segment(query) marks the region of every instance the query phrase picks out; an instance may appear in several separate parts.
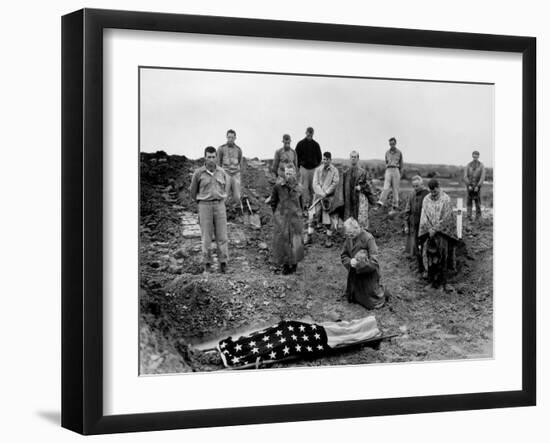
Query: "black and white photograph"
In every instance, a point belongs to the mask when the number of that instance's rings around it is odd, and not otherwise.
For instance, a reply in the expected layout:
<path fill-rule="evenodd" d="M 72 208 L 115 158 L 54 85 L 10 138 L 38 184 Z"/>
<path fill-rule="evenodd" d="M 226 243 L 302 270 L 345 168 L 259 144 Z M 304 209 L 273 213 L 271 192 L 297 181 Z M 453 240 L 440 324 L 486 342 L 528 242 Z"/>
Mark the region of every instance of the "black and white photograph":
<path fill-rule="evenodd" d="M 247 369 L 264 369 L 493 358 L 493 332 L 493 248 L 494 84 L 407 79 L 333 76 L 279 72 L 251 72 L 139 66 L 139 145 L 140 173 L 139 262 L 139 375 Z"/>
<path fill-rule="evenodd" d="M 71 1 L 29 1 L 4 5 L 2 92 L 3 118 L 3 286 L 2 422 L 1 442 L 74 442 L 93 435 L 93 441 L 182 442 L 336 443 L 357 436 L 367 441 L 440 443 L 545 441 L 550 413 L 550 385 L 544 378 L 550 367 L 549 277 L 543 270 L 550 268 L 550 205 L 543 204 L 550 194 L 550 156 L 543 153 L 550 120 L 550 89 L 542 84 L 550 74 L 550 29 L 543 2 L 464 1 L 445 5 L 435 0 L 379 2 L 255 1 Z"/>

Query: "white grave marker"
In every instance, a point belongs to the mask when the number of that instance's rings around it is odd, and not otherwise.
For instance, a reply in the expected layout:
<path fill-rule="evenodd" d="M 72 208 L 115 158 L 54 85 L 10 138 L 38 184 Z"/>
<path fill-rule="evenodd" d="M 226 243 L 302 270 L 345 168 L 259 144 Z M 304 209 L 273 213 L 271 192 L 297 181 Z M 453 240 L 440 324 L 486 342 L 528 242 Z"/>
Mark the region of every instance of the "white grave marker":
<path fill-rule="evenodd" d="M 457 201 L 456 208 L 454 208 L 456 212 L 457 220 L 456 224 L 457 232 L 457 238 L 460 239 L 462 238 L 462 224 L 463 218 L 462 220 L 463 212 L 463 199 L 461 198 L 457 198 Z"/>

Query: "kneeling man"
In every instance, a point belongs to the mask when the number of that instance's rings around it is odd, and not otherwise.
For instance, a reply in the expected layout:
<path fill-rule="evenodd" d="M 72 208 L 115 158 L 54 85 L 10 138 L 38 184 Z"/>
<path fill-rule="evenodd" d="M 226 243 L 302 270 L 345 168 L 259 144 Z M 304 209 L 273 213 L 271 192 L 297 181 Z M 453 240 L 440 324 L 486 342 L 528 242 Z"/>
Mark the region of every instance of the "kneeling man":
<path fill-rule="evenodd" d="M 383 306 L 385 301 L 386 295 L 383 286 L 379 284 L 380 276 L 380 272 L 378 260 L 378 250 L 374 237 L 367 231 L 361 228 L 358 222 L 353 218 L 349 218 L 344 222 L 344 226 L 346 238 L 341 256 L 342 263 L 348 271 L 348 275 L 346 289 L 346 294 L 348 301 L 358 303 L 369 309 L 379 308 Z"/>

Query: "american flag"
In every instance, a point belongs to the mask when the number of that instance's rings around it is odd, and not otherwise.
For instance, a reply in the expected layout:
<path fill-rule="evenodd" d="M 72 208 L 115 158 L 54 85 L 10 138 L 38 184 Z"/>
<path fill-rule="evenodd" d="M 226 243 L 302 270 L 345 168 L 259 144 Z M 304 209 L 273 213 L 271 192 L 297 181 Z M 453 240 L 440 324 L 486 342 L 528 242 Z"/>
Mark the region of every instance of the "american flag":
<path fill-rule="evenodd" d="M 217 348 L 226 367 L 235 368 L 258 366 L 265 363 L 271 363 L 292 358 L 299 358 L 318 357 L 330 349 L 327 343 L 327 333 L 321 325 L 294 321 L 282 321 L 276 325 L 244 337 L 240 337 L 236 340 L 230 337 L 220 341 Z"/>

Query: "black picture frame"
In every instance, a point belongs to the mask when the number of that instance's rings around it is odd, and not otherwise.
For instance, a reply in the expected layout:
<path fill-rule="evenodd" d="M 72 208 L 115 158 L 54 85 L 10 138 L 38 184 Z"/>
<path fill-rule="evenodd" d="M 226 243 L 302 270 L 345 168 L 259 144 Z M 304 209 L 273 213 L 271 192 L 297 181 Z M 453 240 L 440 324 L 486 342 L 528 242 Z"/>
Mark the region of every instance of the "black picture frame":
<path fill-rule="evenodd" d="M 94 434 L 328 419 L 536 405 L 536 38 L 527 37 L 432 31 L 206 16 L 84 9 L 62 16 L 62 426 L 82 434 Z M 107 416 L 103 412 L 103 319 L 102 276 L 103 258 L 103 111 L 103 30 L 108 28 L 324 41 L 522 53 L 522 128 L 523 196 L 522 219 L 523 223 L 522 292 L 522 389 L 515 391 L 493 392 L 299 404 L 291 404 Z"/>

